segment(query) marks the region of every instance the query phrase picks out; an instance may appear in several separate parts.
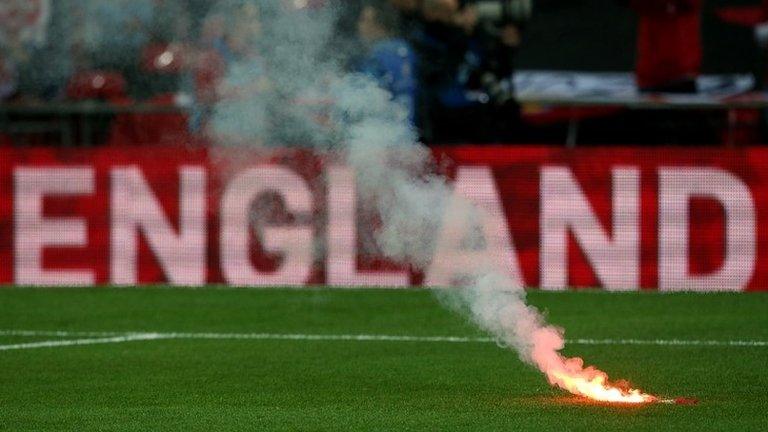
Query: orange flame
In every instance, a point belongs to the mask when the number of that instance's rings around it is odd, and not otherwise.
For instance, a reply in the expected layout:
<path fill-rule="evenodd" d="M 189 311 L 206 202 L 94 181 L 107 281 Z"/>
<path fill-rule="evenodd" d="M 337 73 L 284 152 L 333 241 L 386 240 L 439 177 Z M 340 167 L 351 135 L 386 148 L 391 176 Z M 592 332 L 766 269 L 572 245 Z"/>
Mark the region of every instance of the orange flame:
<path fill-rule="evenodd" d="M 591 366 L 584 368 L 582 358 L 561 358 L 562 362 L 558 362 L 557 367 L 545 371 L 550 383 L 570 392 L 596 401 L 637 404 L 642 403 L 649 403 L 658 401 L 657 397 L 626 386 L 613 383 L 609 381 L 607 374 Z"/>

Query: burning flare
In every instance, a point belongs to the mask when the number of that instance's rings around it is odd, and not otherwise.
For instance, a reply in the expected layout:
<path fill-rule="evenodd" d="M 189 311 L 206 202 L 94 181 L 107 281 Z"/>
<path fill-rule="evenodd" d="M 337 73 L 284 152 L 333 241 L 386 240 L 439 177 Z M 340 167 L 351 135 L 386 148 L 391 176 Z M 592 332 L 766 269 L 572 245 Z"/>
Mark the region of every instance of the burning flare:
<path fill-rule="evenodd" d="M 591 366 L 584 368 L 582 359 L 577 357 L 573 358 L 567 358 L 561 357 L 563 367 L 545 371 L 549 382 L 574 394 L 598 401 L 628 403 L 648 403 L 655 402 L 659 399 L 652 395 L 644 393 L 637 389 L 633 389 L 621 384 L 614 384 L 609 381 L 607 374 Z"/>
<path fill-rule="evenodd" d="M 629 388 L 625 383 L 612 383 L 606 374 L 592 366 L 584 367 L 584 361 L 577 357 L 569 358 L 558 353 L 563 347 L 563 338 L 560 330 L 550 326 L 546 326 L 537 330 L 534 334 L 532 358 L 541 371 L 546 375 L 550 384 L 561 388 L 574 394 L 598 401 L 624 403 L 651 403 L 658 402 L 659 398 L 636 389 Z"/>

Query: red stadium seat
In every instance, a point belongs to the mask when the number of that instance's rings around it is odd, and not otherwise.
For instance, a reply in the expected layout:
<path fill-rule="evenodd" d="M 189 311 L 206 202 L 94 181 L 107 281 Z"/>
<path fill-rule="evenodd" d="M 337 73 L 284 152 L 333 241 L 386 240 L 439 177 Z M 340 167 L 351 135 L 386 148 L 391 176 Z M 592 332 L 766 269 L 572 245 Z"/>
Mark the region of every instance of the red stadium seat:
<path fill-rule="evenodd" d="M 144 48 L 141 58 L 142 69 L 146 72 L 152 73 L 173 74 L 180 73 L 186 62 L 186 53 L 182 45 L 178 44 L 151 44 Z"/>
<path fill-rule="evenodd" d="M 188 114 L 178 112 L 163 112 L 161 113 L 126 113 L 118 114 L 115 118 L 108 141 L 108 145 L 153 145 L 157 144 L 168 145 L 186 145 L 196 140 L 188 130 Z M 163 94 L 150 99 L 147 103 L 161 107 L 171 107 L 175 105 L 174 94 Z"/>
<path fill-rule="evenodd" d="M 66 90 L 66 94 L 69 99 L 76 100 L 90 100 L 95 99 L 113 101 L 125 98 L 126 92 L 126 81 L 122 74 L 116 72 L 91 70 L 76 73 L 70 78 Z"/>

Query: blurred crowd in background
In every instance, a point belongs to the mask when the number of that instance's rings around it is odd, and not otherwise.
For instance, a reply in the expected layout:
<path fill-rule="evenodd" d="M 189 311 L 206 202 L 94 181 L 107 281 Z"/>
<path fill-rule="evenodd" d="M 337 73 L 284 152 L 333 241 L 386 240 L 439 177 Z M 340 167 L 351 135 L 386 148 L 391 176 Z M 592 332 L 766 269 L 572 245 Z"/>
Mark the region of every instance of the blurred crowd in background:
<path fill-rule="evenodd" d="M 5 104 L 57 103 L 96 100 L 118 105 L 143 104 L 185 108 L 183 112 L 151 115 L 119 115 L 112 119 L 105 139 L 120 142 L 191 140 L 195 135 L 230 140 L 274 140 L 265 131 L 276 116 L 265 106 L 246 106 L 252 101 L 281 91 L 264 56 L 263 24 L 272 18 L 262 8 L 267 0 L 3 0 L 0 4 L 0 101 Z M 440 143 L 463 142 L 518 142 L 528 134 L 516 96 L 513 78 L 521 48 L 537 33 L 527 31 L 538 4 L 528 0 L 336 0 L 344 5 L 337 21 L 333 39 L 327 44 L 328 57 L 344 51 L 343 68 L 372 76 L 401 104 L 424 141 Z M 641 92 L 696 93 L 696 80 L 702 68 L 702 0 L 610 0 L 612 7 L 633 11 L 637 40 L 623 42 L 622 56 L 631 56 Z M 768 43 L 768 16 L 758 3 L 754 14 L 729 16 L 748 27 L 756 47 Z M 270 0 L 303 14 L 334 6 L 334 0 Z M 316 123 L 323 124 L 323 106 L 330 103 L 318 94 L 290 98 L 291 104 L 308 106 Z M 239 127 L 226 127 L 227 122 L 248 123 L 253 133 L 229 133 Z M 567 1 L 539 0 L 554 10 Z M 570 42 L 566 37 L 561 42 L 565 52 Z M 558 58 L 558 51 L 542 54 Z M 214 120 L 221 130 L 210 130 Z"/>

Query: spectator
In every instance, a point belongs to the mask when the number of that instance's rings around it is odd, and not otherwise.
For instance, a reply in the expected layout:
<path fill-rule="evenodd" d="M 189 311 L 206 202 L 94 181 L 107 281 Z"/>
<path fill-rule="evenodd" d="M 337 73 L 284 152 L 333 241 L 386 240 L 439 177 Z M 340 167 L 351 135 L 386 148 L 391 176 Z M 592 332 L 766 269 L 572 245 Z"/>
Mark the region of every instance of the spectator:
<path fill-rule="evenodd" d="M 49 0 L 3 0 L 0 4 L 0 100 L 5 100 L 17 96 L 25 96 L 22 81 L 37 50 L 48 41 L 48 29 L 51 16 L 51 5 Z"/>
<path fill-rule="evenodd" d="M 440 126 L 446 123 L 443 119 L 443 114 L 456 107 L 455 98 L 446 99 L 446 95 L 455 95 L 457 71 L 464 60 L 468 45 L 468 36 L 454 25 L 454 18 L 459 6 L 457 0 L 422 0 L 419 5 L 417 18 L 411 18 L 409 32 L 409 37 L 419 57 L 419 80 L 420 86 L 417 101 L 418 115 L 416 121 L 421 131 L 422 138 L 427 141 L 434 141 L 441 136 Z"/>
<path fill-rule="evenodd" d="M 753 23 L 753 29 L 755 41 L 761 52 L 760 55 L 760 70 L 756 72 L 758 82 L 763 90 L 768 89 L 768 72 L 766 69 L 766 59 L 768 52 L 768 0 L 762 0 L 759 10 L 755 19 L 756 23 Z"/>
<path fill-rule="evenodd" d="M 375 78 L 381 86 L 392 94 L 393 99 L 402 105 L 406 110 L 411 121 L 415 119 L 416 78 L 415 74 L 416 60 L 414 53 L 409 43 L 396 34 L 398 26 L 398 17 L 395 10 L 385 3 L 369 3 L 361 11 L 358 22 L 358 32 L 366 50 L 366 56 L 358 66 L 358 70 Z"/>
<path fill-rule="evenodd" d="M 95 56 L 96 63 L 101 67 L 119 68 L 132 65 L 138 57 L 143 46 L 148 42 L 155 8 L 154 0 L 85 0 L 81 6 L 84 10 L 84 18 L 83 27 L 79 29 L 86 49 Z"/>
<path fill-rule="evenodd" d="M 259 8 L 253 3 L 246 3 L 237 9 L 231 31 L 226 40 L 227 50 L 230 54 L 224 77 L 218 85 L 216 91 L 218 99 L 214 107 L 208 131 L 217 142 L 225 144 L 241 144 L 258 145 L 264 143 L 267 132 L 268 106 L 270 99 L 265 96 L 271 87 L 266 77 L 265 64 L 258 50 L 258 44 L 261 33 L 261 20 Z"/>
<path fill-rule="evenodd" d="M 702 52 L 700 28 L 701 24 L 701 0 L 630 0 L 630 4 L 639 16 L 636 74 L 637 84 L 641 91 L 648 92 L 694 93 L 697 91 L 696 80 L 699 74 L 702 60 Z"/>
<path fill-rule="evenodd" d="M 412 40 L 413 35 L 418 34 L 421 30 L 422 23 L 421 12 L 421 0 L 389 0 L 389 4 L 399 12 L 400 18 L 400 32 L 407 40 Z"/>
<path fill-rule="evenodd" d="M 18 86 L 18 72 L 15 65 L 10 58 L 0 53 L 0 102 L 13 98 L 17 94 Z"/>
<path fill-rule="evenodd" d="M 229 61 L 232 55 L 227 44 L 226 31 L 227 33 L 227 20 L 226 15 L 217 10 L 212 12 L 203 20 L 199 43 L 202 50 L 212 50 L 217 52 L 225 61 Z"/>
<path fill-rule="evenodd" d="M 389 0 L 389 3 L 399 11 L 402 13 L 413 14 L 417 12 L 419 8 L 419 0 Z"/>
<path fill-rule="evenodd" d="M 193 56 L 193 51 L 191 37 L 192 18 L 188 9 L 184 7 L 178 1 L 156 0 L 150 36 L 152 41 L 143 47 L 141 57 L 141 73 L 135 80 L 136 84 L 140 84 L 142 92 L 137 95 L 140 99 L 153 98 L 159 95 L 174 93 L 188 101 L 193 91 L 193 79 L 188 66 Z"/>
<path fill-rule="evenodd" d="M 425 20 L 429 22 L 440 23 L 448 25 L 452 25 L 459 10 L 459 5 L 458 0 L 423 0 L 422 5 L 421 12 Z"/>
<path fill-rule="evenodd" d="M 226 23 L 223 15 L 217 12 L 206 16 L 189 65 L 193 75 L 192 82 L 194 104 L 190 126 L 193 131 L 200 131 L 207 121 L 212 107 L 217 101 L 217 88 L 226 71 L 226 60 L 229 56 L 225 38 Z"/>
<path fill-rule="evenodd" d="M 759 23 L 754 26 L 754 31 L 755 39 L 757 43 L 760 47 L 764 49 L 768 48 L 768 0 L 763 0 L 761 3 L 762 15 Z"/>
<path fill-rule="evenodd" d="M 48 23 L 50 19 L 50 5 L 49 0 L 3 0 L 0 4 L 0 43 L 6 55 L 10 55 L 18 60 L 26 60 L 29 49 L 42 45 L 46 40 Z"/>

